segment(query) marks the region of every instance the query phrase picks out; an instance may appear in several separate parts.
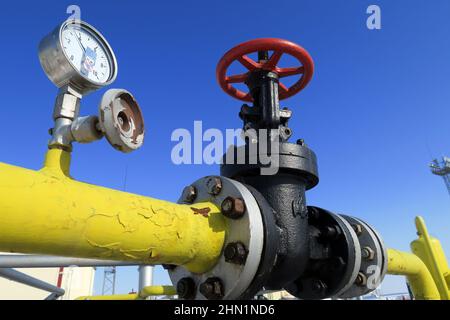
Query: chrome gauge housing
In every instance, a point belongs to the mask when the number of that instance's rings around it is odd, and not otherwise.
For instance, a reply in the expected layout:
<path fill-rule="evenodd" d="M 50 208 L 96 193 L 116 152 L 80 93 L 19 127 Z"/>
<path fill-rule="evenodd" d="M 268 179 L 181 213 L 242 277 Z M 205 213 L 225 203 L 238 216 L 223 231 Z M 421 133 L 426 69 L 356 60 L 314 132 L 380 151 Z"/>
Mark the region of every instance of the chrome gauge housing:
<path fill-rule="evenodd" d="M 90 92 L 97 90 L 110 84 L 116 79 L 118 70 L 117 60 L 112 49 L 104 37 L 93 27 L 84 21 L 78 20 L 67 20 L 57 27 L 40 42 L 39 49 L 39 57 L 41 65 L 50 80 L 59 88 L 69 85 L 76 89 L 80 94 L 84 95 Z M 102 56 L 97 59 L 102 59 L 101 65 L 108 73 L 103 73 L 104 77 L 101 81 L 95 79 L 88 71 L 97 72 L 93 68 L 95 64 L 97 48 Z M 73 54 L 71 55 L 66 46 L 71 41 L 75 42 L 75 39 L 80 47 L 78 51 L 82 50 L 83 62 L 75 63 Z M 74 31 L 78 30 L 78 35 L 70 39 L 63 40 L 64 31 L 69 29 Z M 95 48 L 85 47 L 80 40 L 82 35 Z M 87 72 L 82 72 L 87 69 Z"/>

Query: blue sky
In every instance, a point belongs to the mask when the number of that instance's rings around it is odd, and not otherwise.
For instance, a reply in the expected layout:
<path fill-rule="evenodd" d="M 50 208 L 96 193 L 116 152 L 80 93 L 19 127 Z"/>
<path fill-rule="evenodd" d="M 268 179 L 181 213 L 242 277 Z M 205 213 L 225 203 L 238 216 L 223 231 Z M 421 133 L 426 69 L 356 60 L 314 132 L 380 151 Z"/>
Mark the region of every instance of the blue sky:
<path fill-rule="evenodd" d="M 124 169 L 128 167 L 128 191 L 173 201 L 177 199 L 184 186 L 206 175 L 218 173 L 218 167 L 202 165 L 176 166 L 171 163 L 171 132 L 177 128 L 192 129 L 194 120 L 202 120 L 204 128 L 237 128 L 242 125 L 237 116 L 241 103 L 222 92 L 215 80 L 215 65 L 227 50 L 243 41 L 263 37 L 281 37 L 300 44 L 313 56 L 316 68 L 313 80 L 303 92 L 283 102 L 295 112 L 291 124 L 295 138 L 303 138 L 318 156 L 321 183 L 307 194 L 308 203 L 362 218 L 377 228 L 389 246 L 409 251 L 409 242 L 415 238 L 414 216 L 419 214 L 424 217 L 432 234 L 438 236 L 450 257 L 450 199 L 441 179 L 432 175 L 427 166 L 432 158 L 450 153 L 450 2 L 446 0 L 424 1 L 341 0 L 251 1 L 41 1 L 3 2 L 0 16 L 2 113 L 0 161 L 38 170 L 44 158 L 56 89 L 41 70 L 37 56 L 37 46 L 41 38 L 67 17 L 66 6 L 77 3 L 82 9 L 82 18 L 102 31 L 114 49 L 119 62 L 119 76 L 113 87 L 125 87 L 134 93 L 145 113 L 147 129 L 146 145 L 134 154 L 124 155 L 114 151 L 105 141 L 74 147 L 72 175 L 79 180 L 119 189 L 123 187 Z M 119 268 L 117 292 L 126 292 L 137 288 L 137 270 L 133 268 Z M 380 5 L 382 12 L 382 30 L 371 31 L 366 28 L 366 8 L 371 4 Z M 95 114 L 104 89 L 85 98 L 82 105 L 82 114 Z M 403 278 L 389 278 L 383 288 L 386 292 L 404 291 Z M 157 283 L 168 283 L 167 275 L 158 267 L 156 274 Z M 102 269 L 99 269 L 95 287 L 98 294 L 101 289 Z"/>

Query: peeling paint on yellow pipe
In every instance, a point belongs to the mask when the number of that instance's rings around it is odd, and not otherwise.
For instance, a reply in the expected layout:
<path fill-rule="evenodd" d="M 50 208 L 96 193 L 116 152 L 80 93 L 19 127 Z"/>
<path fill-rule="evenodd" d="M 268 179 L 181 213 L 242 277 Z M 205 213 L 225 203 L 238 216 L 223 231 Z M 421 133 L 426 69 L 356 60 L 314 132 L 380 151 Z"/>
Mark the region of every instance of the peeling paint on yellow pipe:
<path fill-rule="evenodd" d="M 109 189 L 75 181 L 69 176 L 70 154 L 62 150 L 54 149 L 48 152 L 43 170 L 34 171 L 0 163 L 0 251 L 9 252 L 52 255 L 125 261 L 132 261 L 148 264 L 167 264 L 182 265 L 192 272 L 204 272 L 211 268 L 216 262 L 221 252 L 225 236 L 225 222 L 218 207 L 209 202 L 192 205 L 182 205 Z M 210 210 L 207 217 L 197 214 L 192 208 Z"/>

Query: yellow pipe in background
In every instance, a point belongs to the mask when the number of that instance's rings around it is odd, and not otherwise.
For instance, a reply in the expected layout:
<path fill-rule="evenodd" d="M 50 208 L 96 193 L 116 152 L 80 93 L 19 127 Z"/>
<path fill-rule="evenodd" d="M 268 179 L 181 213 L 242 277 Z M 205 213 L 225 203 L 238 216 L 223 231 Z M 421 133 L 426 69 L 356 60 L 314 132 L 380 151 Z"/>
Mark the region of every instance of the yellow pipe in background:
<path fill-rule="evenodd" d="M 139 299 L 139 295 L 137 294 L 124 294 L 120 295 L 115 295 L 95 296 L 85 296 L 79 297 L 76 299 L 75 300 L 118 300 L 124 301 L 127 300 L 137 300 Z"/>
<path fill-rule="evenodd" d="M 441 299 L 446 300 L 450 300 L 450 293 L 449 289 L 450 285 L 450 273 L 445 254 L 438 239 L 432 238 L 429 234 L 424 221 L 422 217 L 416 217 L 415 222 L 419 238 L 411 243 L 412 252 L 418 256 L 425 264 L 429 270 L 440 293 Z"/>
<path fill-rule="evenodd" d="M 176 289 L 172 286 L 148 286 L 146 287 L 145 287 L 140 291 L 139 296 L 142 298 L 146 298 L 150 296 L 170 296 L 177 295 Z"/>
<path fill-rule="evenodd" d="M 388 273 L 394 275 L 402 275 L 407 277 L 411 289 L 416 300 L 440 300 L 440 295 L 432 276 L 431 276 L 430 272 L 424 263 L 420 258 L 413 254 L 390 249 L 388 249 Z"/>
<path fill-rule="evenodd" d="M 69 177 L 70 154 L 61 150 L 53 149 L 48 152 L 44 168 L 38 172 L 0 163 L 0 251 L 7 252 L 39 254 L 136 262 L 149 265 L 162 264 L 182 265 L 192 272 L 200 273 L 208 270 L 215 265 L 224 244 L 226 223 L 217 206 L 209 202 L 192 205 L 182 205 L 78 182 Z M 206 216 L 197 213 L 208 212 Z"/>
<path fill-rule="evenodd" d="M 139 294 L 117 295 L 95 296 L 83 296 L 76 299 L 77 300 L 136 300 L 143 299 L 147 298 L 151 296 L 173 296 L 177 294 L 176 289 L 172 286 L 147 286 L 142 289 Z"/>

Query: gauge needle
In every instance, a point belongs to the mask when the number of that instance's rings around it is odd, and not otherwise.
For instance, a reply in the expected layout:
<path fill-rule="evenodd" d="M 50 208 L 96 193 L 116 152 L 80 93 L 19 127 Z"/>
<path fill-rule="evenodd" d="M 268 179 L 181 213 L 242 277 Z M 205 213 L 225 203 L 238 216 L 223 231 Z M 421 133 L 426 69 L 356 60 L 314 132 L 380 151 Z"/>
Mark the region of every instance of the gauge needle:
<path fill-rule="evenodd" d="M 81 48 L 82 48 L 84 53 L 86 52 L 86 50 L 82 43 L 81 42 L 81 34 L 79 38 L 78 36 L 75 31 L 75 36 Z"/>

